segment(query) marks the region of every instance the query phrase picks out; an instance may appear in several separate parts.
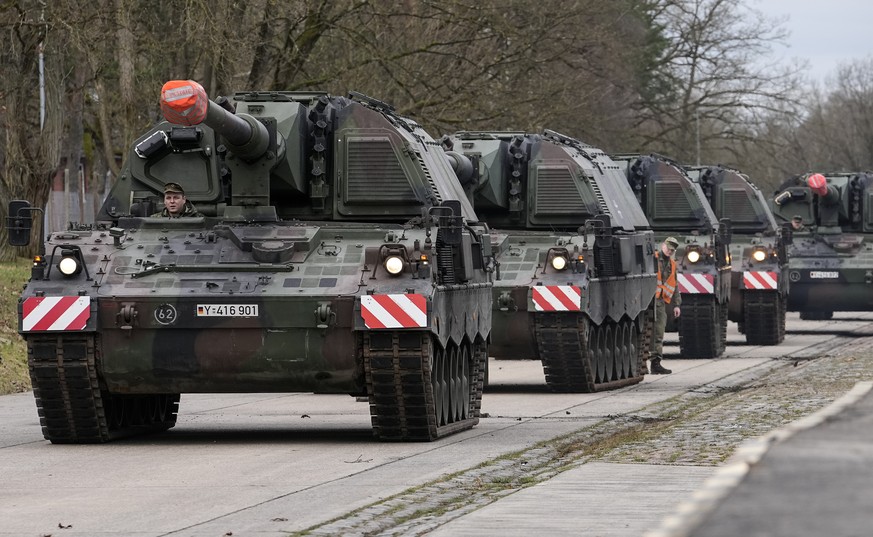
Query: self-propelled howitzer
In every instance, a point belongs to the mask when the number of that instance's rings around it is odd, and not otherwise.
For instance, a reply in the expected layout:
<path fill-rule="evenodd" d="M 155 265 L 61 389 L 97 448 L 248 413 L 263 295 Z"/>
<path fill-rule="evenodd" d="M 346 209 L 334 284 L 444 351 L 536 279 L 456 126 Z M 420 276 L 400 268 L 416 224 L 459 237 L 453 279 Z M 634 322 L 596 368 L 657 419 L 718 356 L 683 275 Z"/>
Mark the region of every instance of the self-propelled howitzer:
<path fill-rule="evenodd" d="M 730 263 L 729 259 L 730 227 L 728 223 L 717 219 L 702 191 L 676 162 L 659 155 L 625 155 L 613 157 L 623 170 L 625 176 L 659 241 L 671 236 L 677 238 L 680 244 L 675 254 L 678 266 L 677 283 L 682 296 L 681 316 L 676 324 L 669 315 L 667 330 L 678 331 L 681 356 L 689 358 L 713 358 L 722 354 L 725 348 L 730 294 Z"/>
<path fill-rule="evenodd" d="M 474 426 L 478 421 L 491 319 L 490 242 L 438 144 L 413 121 L 370 97 L 278 92 L 236 93 L 232 99 L 209 102 L 197 83 L 181 81 L 166 85 L 162 105 L 168 118 L 135 142 L 95 226 L 74 228 L 48 237 L 45 261 L 36 264 L 20 302 L 20 330 L 28 345 L 30 371 L 44 435 L 53 442 L 102 442 L 120 436 L 172 428 L 181 392 L 290 392 L 343 393 L 368 397 L 375 435 L 384 440 L 429 440 Z M 148 216 L 161 207 L 163 186 L 177 182 L 204 217 L 158 218 Z M 9 236 L 29 227 L 27 202 L 15 202 Z"/>
<path fill-rule="evenodd" d="M 827 319 L 832 317 L 834 311 L 870 311 L 873 307 L 873 212 L 873 175 L 869 172 L 851 173 L 815 173 L 792 177 L 782 183 L 771 200 L 771 207 L 778 222 L 782 222 L 790 232 L 788 271 L 790 286 L 788 298 L 788 311 L 799 311 L 802 319 Z M 787 224 L 799 216 L 799 229 Z"/>
<path fill-rule="evenodd" d="M 473 162 L 472 171 L 461 178 L 479 216 L 492 227 L 492 242 L 497 262 L 491 352 L 497 358 L 535 358 L 542 361 L 547 385 L 555 391 L 590 392 L 639 382 L 642 378 L 642 360 L 649 346 L 645 310 L 655 293 L 654 240 L 647 223 L 617 167 L 602 151 L 548 130 L 543 135 L 518 132 L 460 132 L 444 140 L 447 146 Z"/>
<path fill-rule="evenodd" d="M 788 290 L 787 253 L 781 229 L 776 222 L 765 197 L 746 175 L 737 170 L 720 165 L 685 168 L 689 175 L 702 189 L 718 219 L 729 218 L 731 223 L 731 294 L 727 318 L 738 323 L 740 332 L 745 334 L 747 342 L 754 345 L 775 345 L 784 341 Z"/>

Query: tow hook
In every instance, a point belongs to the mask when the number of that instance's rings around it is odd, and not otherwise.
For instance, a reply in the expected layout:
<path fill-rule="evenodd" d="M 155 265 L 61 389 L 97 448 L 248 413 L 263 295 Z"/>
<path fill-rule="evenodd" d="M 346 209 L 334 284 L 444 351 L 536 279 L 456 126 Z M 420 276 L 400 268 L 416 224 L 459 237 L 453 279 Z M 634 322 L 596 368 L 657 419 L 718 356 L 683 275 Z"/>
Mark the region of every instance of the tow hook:
<path fill-rule="evenodd" d="M 122 330 L 131 330 L 138 317 L 138 313 L 134 304 L 123 304 L 117 316 L 117 323 Z"/>
<path fill-rule="evenodd" d="M 334 324 L 336 320 L 336 315 L 332 311 L 330 303 L 322 302 L 318 306 L 314 312 L 316 323 L 316 327 L 320 329 L 324 329 L 328 328 L 330 324 Z"/>

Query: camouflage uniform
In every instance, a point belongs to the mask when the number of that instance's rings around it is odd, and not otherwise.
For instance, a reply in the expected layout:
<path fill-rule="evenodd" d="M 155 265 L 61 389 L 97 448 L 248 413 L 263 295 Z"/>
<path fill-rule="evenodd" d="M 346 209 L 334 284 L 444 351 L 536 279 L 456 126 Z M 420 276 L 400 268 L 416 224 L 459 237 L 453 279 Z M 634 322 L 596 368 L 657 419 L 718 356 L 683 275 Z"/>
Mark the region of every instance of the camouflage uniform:
<path fill-rule="evenodd" d="M 662 358 L 662 352 L 664 335 L 666 328 L 668 316 L 673 314 L 673 307 L 681 307 L 681 294 L 677 289 L 673 294 L 670 301 L 666 301 L 661 297 L 655 299 L 655 321 L 653 338 L 652 359 L 658 359 Z M 657 259 L 658 271 L 661 275 L 663 280 L 666 280 L 671 270 L 670 258 L 664 255 L 659 255 Z"/>

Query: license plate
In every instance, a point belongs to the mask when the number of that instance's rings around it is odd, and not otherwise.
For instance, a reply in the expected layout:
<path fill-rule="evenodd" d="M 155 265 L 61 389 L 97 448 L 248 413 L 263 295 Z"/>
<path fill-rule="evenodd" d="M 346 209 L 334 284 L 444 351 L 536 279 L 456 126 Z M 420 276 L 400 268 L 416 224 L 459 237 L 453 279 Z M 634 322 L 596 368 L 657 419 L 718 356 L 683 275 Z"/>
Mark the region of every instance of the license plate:
<path fill-rule="evenodd" d="M 197 305 L 197 317 L 258 317 L 258 305 L 254 304 L 209 304 L 207 305 Z"/>
<path fill-rule="evenodd" d="M 809 276 L 813 279 L 835 279 L 839 278 L 839 273 L 836 271 L 810 271 Z"/>

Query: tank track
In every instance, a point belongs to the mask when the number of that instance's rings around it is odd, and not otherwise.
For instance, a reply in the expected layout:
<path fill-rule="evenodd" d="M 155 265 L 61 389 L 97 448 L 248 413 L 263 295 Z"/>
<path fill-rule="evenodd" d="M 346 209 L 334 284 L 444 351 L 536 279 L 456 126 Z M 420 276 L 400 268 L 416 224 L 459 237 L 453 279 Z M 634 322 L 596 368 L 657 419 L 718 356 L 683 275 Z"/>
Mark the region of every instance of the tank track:
<path fill-rule="evenodd" d="M 653 304 L 639 314 L 637 323 L 639 332 L 640 332 L 638 349 L 639 361 L 639 369 L 642 374 L 649 374 L 647 362 L 650 358 L 654 336 L 654 320 L 652 316 Z"/>
<path fill-rule="evenodd" d="M 744 304 L 744 324 L 747 343 L 754 345 L 777 345 L 784 341 L 786 321 L 786 305 L 780 294 L 775 291 L 745 291 L 743 296 Z"/>
<path fill-rule="evenodd" d="M 381 440 L 406 441 L 429 441 L 474 427 L 479 422 L 487 356 L 487 345 L 473 344 L 465 340 L 460 346 L 451 343 L 444 350 L 429 333 L 395 331 L 391 332 L 365 332 L 361 334 L 360 345 L 365 374 L 374 434 Z"/>
<path fill-rule="evenodd" d="M 645 336 L 638 321 L 624 318 L 618 323 L 607 321 L 601 325 L 594 325 L 585 314 L 573 314 L 548 313 L 534 315 L 534 329 L 539 358 L 542 362 L 547 385 L 552 391 L 570 393 L 589 393 L 618 388 L 638 383 L 643 379 L 642 369 L 644 356 L 648 353 L 645 343 Z"/>
<path fill-rule="evenodd" d="M 118 438 L 166 430 L 175 426 L 180 394 L 152 394 L 114 395 L 100 389 L 97 374 L 95 351 L 97 347 L 95 335 L 58 335 L 54 336 L 27 338 L 28 365 L 42 430 L 44 437 L 53 443 L 101 443 Z"/>
<path fill-rule="evenodd" d="M 726 340 L 727 318 L 726 304 L 722 305 L 718 303 L 714 295 L 683 295 L 678 331 L 679 335 L 680 353 L 683 358 L 716 358 L 724 352 Z"/>

